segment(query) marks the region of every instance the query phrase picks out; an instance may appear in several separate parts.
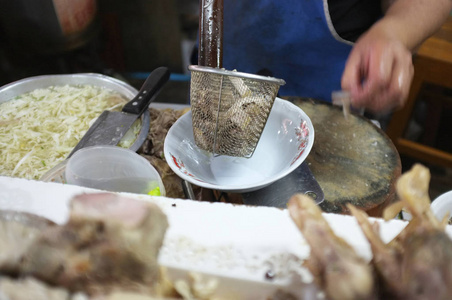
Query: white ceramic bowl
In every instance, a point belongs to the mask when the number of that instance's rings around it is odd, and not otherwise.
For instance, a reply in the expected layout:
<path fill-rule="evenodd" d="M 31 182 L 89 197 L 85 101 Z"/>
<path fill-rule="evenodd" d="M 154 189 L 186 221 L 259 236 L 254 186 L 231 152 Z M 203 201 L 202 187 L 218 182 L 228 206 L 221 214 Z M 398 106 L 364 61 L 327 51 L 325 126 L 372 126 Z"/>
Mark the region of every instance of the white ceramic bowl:
<path fill-rule="evenodd" d="M 252 158 L 241 158 L 226 156 L 215 156 L 197 147 L 194 141 L 192 125 L 191 112 L 187 113 L 177 120 L 168 132 L 164 146 L 165 159 L 173 171 L 181 178 L 195 185 L 211 189 L 232 192 L 248 192 L 262 188 L 289 174 L 299 166 L 307 157 L 314 143 L 314 130 L 311 120 L 299 107 L 288 101 L 276 98 L 268 120 Z"/>
<path fill-rule="evenodd" d="M 448 213 L 449 218 L 452 218 L 452 191 L 449 191 L 437 197 L 431 204 L 431 209 L 434 214 L 437 218 L 437 219 L 441 221 Z"/>

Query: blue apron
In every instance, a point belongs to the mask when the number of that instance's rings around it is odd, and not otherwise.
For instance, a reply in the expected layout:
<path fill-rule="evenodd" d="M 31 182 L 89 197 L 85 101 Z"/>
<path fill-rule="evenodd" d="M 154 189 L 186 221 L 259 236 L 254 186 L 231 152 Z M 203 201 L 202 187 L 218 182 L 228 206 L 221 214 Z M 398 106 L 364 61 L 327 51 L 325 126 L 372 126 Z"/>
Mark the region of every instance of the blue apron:
<path fill-rule="evenodd" d="M 332 25 L 328 11 L 327 0 L 224 0 L 224 8 L 223 67 L 229 70 L 234 70 L 249 73 L 256 73 L 264 68 L 272 72 L 272 76 L 286 80 L 286 85 L 281 87 L 279 94 L 283 96 L 291 96 L 310 97 L 326 101 L 331 101 L 331 91 L 341 89 L 340 83 L 346 60 L 353 44 L 339 38 Z"/>

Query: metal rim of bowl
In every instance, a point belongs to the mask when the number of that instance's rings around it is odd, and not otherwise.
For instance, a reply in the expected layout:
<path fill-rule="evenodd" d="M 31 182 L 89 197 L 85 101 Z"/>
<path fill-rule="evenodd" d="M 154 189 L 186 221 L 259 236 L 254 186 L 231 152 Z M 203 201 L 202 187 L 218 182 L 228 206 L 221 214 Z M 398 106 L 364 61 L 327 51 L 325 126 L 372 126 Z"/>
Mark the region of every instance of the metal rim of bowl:
<path fill-rule="evenodd" d="M 192 65 L 188 66 L 189 71 L 196 72 L 210 73 L 212 74 L 228 76 L 237 77 L 259 81 L 263 81 L 282 86 L 286 83 L 283 79 L 267 76 L 263 76 L 254 74 L 235 71 L 231 71 L 224 69 L 208 67 L 196 65 Z"/>

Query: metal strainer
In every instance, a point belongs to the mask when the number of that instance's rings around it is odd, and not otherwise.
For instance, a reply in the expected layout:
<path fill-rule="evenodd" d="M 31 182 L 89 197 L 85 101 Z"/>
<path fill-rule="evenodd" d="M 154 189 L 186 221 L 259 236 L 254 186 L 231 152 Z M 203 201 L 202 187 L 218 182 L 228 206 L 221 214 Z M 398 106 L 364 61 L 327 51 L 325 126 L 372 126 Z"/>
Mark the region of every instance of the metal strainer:
<path fill-rule="evenodd" d="M 267 120 L 280 86 L 285 84 L 284 80 L 276 78 L 225 70 L 218 68 L 190 65 L 189 69 L 191 73 L 191 82 L 190 93 L 193 129 L 195 143 L 200 148 L 216 155 L 225 155 L 239 157 L 251 157 L 257 145 Z"/>

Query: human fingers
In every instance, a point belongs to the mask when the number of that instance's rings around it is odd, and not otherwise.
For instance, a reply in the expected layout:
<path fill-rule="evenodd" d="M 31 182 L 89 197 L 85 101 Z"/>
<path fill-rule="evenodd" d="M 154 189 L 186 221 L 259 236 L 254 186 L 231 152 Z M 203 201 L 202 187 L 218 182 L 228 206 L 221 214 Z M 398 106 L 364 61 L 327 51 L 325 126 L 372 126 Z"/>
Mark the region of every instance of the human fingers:
<path fill-rule="evenodd" d="M 404 104 L 408 96 L 410 87 L 414 72 L 411 53 L 407 51 L 400 50 L 395 52 L 391 59 L 392 61 L 390 73 L 386 81 L 381 81 L 379 86 L 374 86 L 374 90 L 365 98 L 365 107 L 370 111 L 384 113 L 401 108 Z"/>
<path fill-rule="evenodd" d="M 398 58 L 397 63 L 393 71 L 391 83 L 388 90 L 389 95 L 388 97 L 393 105 L 392 104 L 392 109 L 399 109 L 404 106 L 405 102 L 408 97 L 411 85 L 412 80 L 414 75 L 414 67 L 412 61 L 412 54 L 407 51 Z"/>
<path fill-rule="evenodd" d="M 347 60 L 341 80 L 341 86 L 343 90 L 347 90 L 352 94 L 357 94 L 361 93 L 362 86 L 361 84 L 362 78 L 361 74 L 363 73 L 366 68 L 367 63 L 363 52 L 356 46 L 351 52 Z"/>
<path fill-rule="evenodd" d="M 369 60 L 368 67 L 366 71 L 363 75 L 362 88 L 357 96 L 363 99 L 370 99 L 374 98 L 384 89 L 388 86 L 391 80 L 392 75 L 392 71 L 395 63 L 395 54 L 393 50 L 388 47 L 384 47 L 383 45 L 376 45 L 376 47 L 372 48 L 369 53 Z"/>
<path fill-rule="evenodd" d="M 348 90 L 352 96 L 352 105 L 356 108 L 366 107 L 371 100 L 389 83 L 394 60 L 394 53 L 388 48 L 386 43 L 373 41 L 365 38 L 356 44 L 347 61 L 341 81 L 342 90 Z"/>

